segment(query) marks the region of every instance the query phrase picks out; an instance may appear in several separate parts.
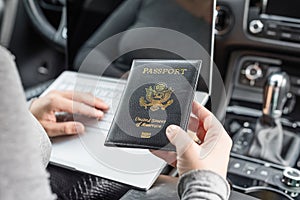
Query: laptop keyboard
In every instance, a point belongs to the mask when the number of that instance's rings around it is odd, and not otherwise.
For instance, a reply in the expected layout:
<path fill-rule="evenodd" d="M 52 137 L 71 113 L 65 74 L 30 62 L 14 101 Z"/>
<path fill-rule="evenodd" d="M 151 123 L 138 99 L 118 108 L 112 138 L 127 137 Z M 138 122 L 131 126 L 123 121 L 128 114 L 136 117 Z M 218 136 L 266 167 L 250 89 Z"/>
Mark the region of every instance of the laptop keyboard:
<path fill-rule="evenodd" d="M 67 90 L 91 93 L 97 97 L 102 99 L 106 103 L 108 104 L 110 108 L 104 116 L 102 120 L 98 121 L 97 119 L 93 118 L 87 118 L 87 117 L 74 114 L 75 115 L 64 113 L 58 113 L 57 116 L 60 121 L 66 121 L 71 119 L 82 122 L 85 126 L 102 130 L 104 130 L 99 132 L 107 133 L 109 129 L 119 102 L 124 88 L 126 83 L 125 81 L 119 81 L 115 79 L 105 78 L 101 79 L 101 78 L 97 80 L 89 78 L 76 78 L 76 80 L 72 79 L 72 77 L 68 77 L 58 81 L 52 87 L 48 88 L 48 92 L 51 90 L 69 91 Z"/>

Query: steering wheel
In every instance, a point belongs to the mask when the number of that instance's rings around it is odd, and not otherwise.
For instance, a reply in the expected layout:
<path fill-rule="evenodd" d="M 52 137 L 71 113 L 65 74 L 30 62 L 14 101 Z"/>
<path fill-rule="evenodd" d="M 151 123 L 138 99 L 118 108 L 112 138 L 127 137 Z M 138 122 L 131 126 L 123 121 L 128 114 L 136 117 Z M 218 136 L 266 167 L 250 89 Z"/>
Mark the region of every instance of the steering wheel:
<path fill-rule="evenodd" d="M 66 16 L 66 0 L 47 0 L 47 5 L 52 4 L 54 5 L 52 6 L 60 7 L 62 10 L 60 21 L 58 28 L 55 28 L 47 19 L 43 12 L 41 7 L 41 3 L 46 0 L 23 0 L 24 6 L 27 13 L 35 29 L 47 40 L 53 45 L 61 51 L 65 51 L 67 42 L 66 41 L 67 37 Z"/>

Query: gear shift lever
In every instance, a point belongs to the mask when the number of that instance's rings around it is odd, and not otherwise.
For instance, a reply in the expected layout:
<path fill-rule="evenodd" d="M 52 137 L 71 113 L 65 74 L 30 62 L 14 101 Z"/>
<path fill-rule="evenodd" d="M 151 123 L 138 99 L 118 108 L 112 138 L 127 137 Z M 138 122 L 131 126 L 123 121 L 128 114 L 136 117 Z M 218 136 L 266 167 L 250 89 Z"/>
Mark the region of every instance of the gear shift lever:
<path fill-rule="evenodd" d="M 287 99 L 287 94 L 290 88 L 290 82 L 289 78 L 287 74 L 283 72 L 277 72 L 270 75 L 265 85 L 264 91 L 263 108 L 263 114 L 259 120 L 257 121 L 254 139 L 251 145 L 248 153 L 250 156 L 273 162 L 279 164 L 289 166 L 294 165 L 299 155 L 298 147 L 300 143 L 299 137 L 295 134 L 283 129 L 280 120 L 282 113 L 282 111 Z"/>
<path fill-rule="evenodd" d="M 283 107 L 287 99 L 287 93 L 289 92 L 290 86 L 290 81 L 288 75 L 284 72 L 278 72 L 270 75 L 265 85 L 264 91 L 263 112 L 263 118 L 262 116 L 263 123 L 268 122 L 272 122 L 276 119 L 280 118 L 282 114 Z"/>

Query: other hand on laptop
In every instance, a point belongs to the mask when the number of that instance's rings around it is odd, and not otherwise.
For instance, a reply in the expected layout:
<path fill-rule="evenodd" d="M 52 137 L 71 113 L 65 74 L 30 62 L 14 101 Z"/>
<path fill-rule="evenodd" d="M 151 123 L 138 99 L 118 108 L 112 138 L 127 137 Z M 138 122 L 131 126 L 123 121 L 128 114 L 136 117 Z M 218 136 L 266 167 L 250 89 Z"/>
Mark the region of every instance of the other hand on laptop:
<path fill-rule="evenodd" d="M 32 113 L 42 125 L 46 131 L 49 137 L 53 137 L 57 136 L 78 134 L 84 132 L 84 127 L 83 123 L 70 121 L 64 122 L 58 122 L 55 113 L 58 112 L 65 112 L 73 114 L 78 114 L 96 118 L 100 119 L 104 116 L 104 112 L 108 110 L 109 108 L 105 102 L 89 93 L 76 92 L 72 91 L 52 91 L 48 93 L 48 94 L 33 101 L 30 107 L 30 110 Z"/>
<path fill-rule="evenodd" d="M 192 170 L 209 170 L 221 175 L 225 180 L 226 177 L 230 151 L 232 145 L 232 141 L 220 122 L 216 119 L 214 115 L 204 107 L 195 101 L 192 108 L 192 112 L 195 116 L 190 117 L 189 128 L 190 130 L 196 133 L 197 137 L 201 143 L 199 146 L 186 132 L 179 127 L 171 124 L 166 130 L 166 134 L 171 143 L 176 146 L 176 152 L 158 151 L 152 151 L 153 154 L 161 158 L 178 169 L 179 175 L 181 175 Z"/>

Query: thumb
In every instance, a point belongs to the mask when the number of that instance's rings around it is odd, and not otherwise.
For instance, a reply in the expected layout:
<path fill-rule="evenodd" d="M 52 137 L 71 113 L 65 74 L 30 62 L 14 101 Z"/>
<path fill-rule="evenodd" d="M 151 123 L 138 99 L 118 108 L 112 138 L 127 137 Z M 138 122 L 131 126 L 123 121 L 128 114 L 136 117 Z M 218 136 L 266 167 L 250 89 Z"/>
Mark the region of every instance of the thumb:
<path fill-rule="evenodd" d="M 169 125 L 166 130 L 166 134 L 169 140 L 176 148 L 177 155 L 179 156 L 185 153 L 185 152 L 194 142 L 187 132 L 186 132 L 178 126 L 174 125 Z"/>

